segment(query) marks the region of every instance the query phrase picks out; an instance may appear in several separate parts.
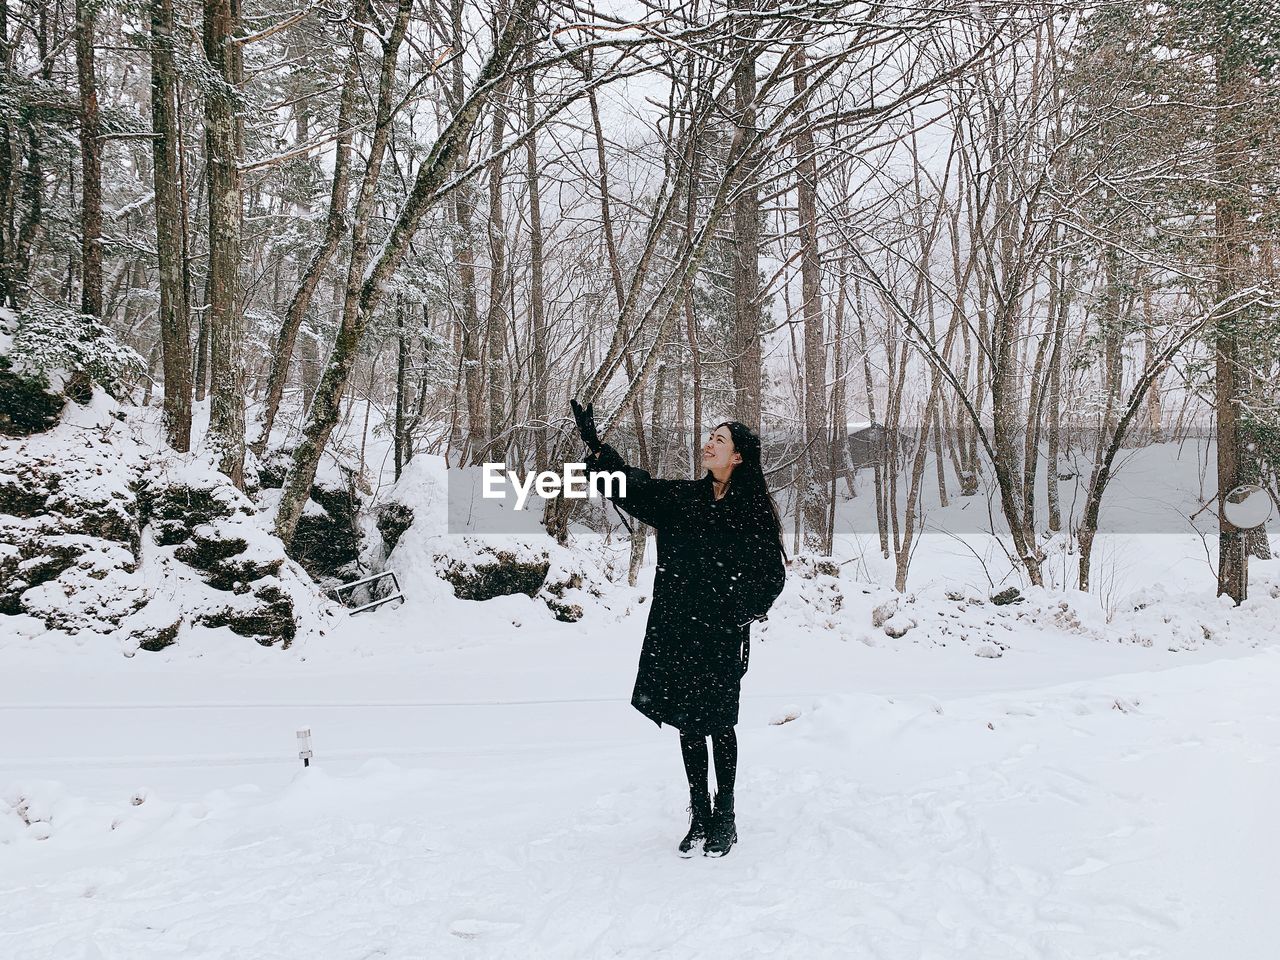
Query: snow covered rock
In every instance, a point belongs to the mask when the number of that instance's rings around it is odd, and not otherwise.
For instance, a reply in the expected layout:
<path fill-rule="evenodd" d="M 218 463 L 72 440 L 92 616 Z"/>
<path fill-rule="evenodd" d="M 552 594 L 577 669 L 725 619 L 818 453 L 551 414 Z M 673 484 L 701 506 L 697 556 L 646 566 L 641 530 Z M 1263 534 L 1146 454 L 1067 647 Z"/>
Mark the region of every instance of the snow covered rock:
<path fill-rule="evenodd" d="M 845 605 L 844 586 L 840 578 L 841 567 L 831 556 L 801 553 L 792 558 L 788 567 L 787 580 L 793 584 L 793 597 L 798 600 L 803 620 L 810 626 L 825 630 L 835 629 L 840 622 Z M 781 600 L 776 611 L 781 614 L 787 603 Z"/>
<path fill-rule="evenodd" d="M 189 539 L 175 550 L 174 555 L 180 561 L 201 572 L 206 582 L 218 590 L 240 592 L 243 585 L 252 583 L 277 574 L 285 558 L 266 538 L 252 538 L 253 530 L 242 530 L 244 524 L 236 522 L 239 518 L 234 515 L 194 528 Z"/>
<path fill-rule="evenodd" d="M 312 486 L 310 497 L 289 548 L 289 554 L 318 582 L 331 586 L 353 579 L 364 572 L 359 564 L 363 536 L 359 516 L 364 504 L 357 490 L 353 471 L 340 469 L 341 480 L 334 482 L 331 478 L 318 479 Z"/>
<path fill-rule="evenodd" d="M 898 597 L 894 596 L 874 607 L 872 611 L 872 625 L 877 628 L 882 628 L 894 616 L 898 609 L 899 603 Z"/>
<path fill-rule="evenodd" d="M 0 615 L 34 617 L 48 630 L 70 635 L 114 637 L 125 655 L 162 649 L 178 641 L 184 625 L 226 628 L 263 645 L 290 644 L 303 614 L 312 619 L 325 605 L 317 590 L 285 555 L 282 543 L 270 533 L 268 517 L 211 465 L 195 455 L 180 455 L 164 447 L 153 449 L 130 421 L 126 410 L 99 390 L 85 403 L 67 403 L 53 429 L 0 441 Z"/>
<path fill-rule="evenodd" d="M 840 564 L 832 557 L 827 555 L 809 554 L 799 554 L 794 559 L 792 565 L 792 572 L 802 578 L 813 579 L 820 577 L 836 578 L 840 577 Z"/>
<path fill-rule="evenodd" d="M 137 444 L 112 401 L 100 393 L 87 405 L 69 404 L 57 429 L 0 443 L 0 613 L 36 615 L 52 628 L 109 630 L 146 602 L 145 592 L 133 577 L 140 557 L 140 533 L 136 515 L 136 489 L 142 461 Z"/>
<path fill-rule="evenodd" d="M 379 490 L 375 506 L 362 514 L 362 563 L 367 570 L 394 570 L 407 597 L 416 602 L 452 604 L 457 600 L 488 600 L 525 596 L 542 603 L 556 620 L 569 624 L 584 619 L 592 609 L 610 607 L 605 599 L 607 583 L 626 574 L 625 557 L 618 558 L 618 547 L 593 536 L 575 538 L 570 546 L 561 546 L 541 531 L 525 534 L 463 534 L 450 530 L 447 508 L 448 474 L 441 457 L 421 454 L 408 461 L 397 483 Z"/>
<path fill-rule="evenodd" d="M 917 626 L 917 621 L 904 613 L 898 611 L 883 623 L 883 631 L 889 637 L 897 639 L 904 637 L 908 631 Z"/>
<path fill-rule="evenodd" d="M 439 575 L 453 586 L 455 595 L 460 599 L 483 600 L 520 593 L 534 598 L 545 582 L 551 564 L 546 549 L 540 550 L 521 544 L 512 544 L 505 547 L 497 547 L 468 538 L 464 538 L 471 546 L 470 555 L 457 552 L 450 554 L 438 554 L 435 558 Z"/>
<path fill-rule="evenodd" d="M 150 525 L 156 543 L 165 547 L 184 543 L 193 537 L 196 530 L 217 520 L 238 514 L 247 515 L 253 512 L 251 504 L 231 485 L 206 472 L 189 472 L 184 476 L 164 467 L 158 467 L 139 491 L 139 509 L 142 522 Z"/>
<path fill-rule="evenodd" d="M 603 560 L 587 545 L 571 550 L 552 542 L 545 548 L 550 565 L 542 587 L 535 596 L 548 607 L 557 620 L 564 622 L 577 622 L 583 618 L 587 606 L 596 604 L 604 598 L 600 582 L 602 574 L 606 578 L 614 572 L 608 560 Z"/>
<path fill-rule="evenodd" d="M 557 620 L 573 623 L 583 619 L 586 604 L 601 598 L 603 594 L 595 582 L 599 572 L 580 551 L 562 547 L 549 540 L 541 546 L 510 536 L 490 541 L 476 536 L 435 540 L 442 552 L 433 553 L 433 560 L 438 576 L 450 584 L 456 598 L 482 601 L 521 593 L 543 602 Z"/>
<path fill-rule="evenodd" d="M 286 556 L 282 543 L 265 529 L 268 517 L 257 514 L 251 501 L 211 466 L 198 461 L 187 463 L 164 461 L 147 472 L 142 495 L 153 538 L 150 544 L 156 565 L 188 583 L 185 600 L 188 622 L 210 627 L 226 626 L 233 632 L 266 645 L 291 643 L 297 632 L 296 604 L 315 604 L 316 592 Z M 154 649 L 168 631 L 164 623 L 144 629 L 143 649 Z"/>
<path fill-rule="evenodd" d="M 396 500 L 384 505 L 377 514 L 376 525 L 382 544 L 384 559 L 393 552 L 400 539 L 413 523 L 415 515 L 413 508 Z"/>

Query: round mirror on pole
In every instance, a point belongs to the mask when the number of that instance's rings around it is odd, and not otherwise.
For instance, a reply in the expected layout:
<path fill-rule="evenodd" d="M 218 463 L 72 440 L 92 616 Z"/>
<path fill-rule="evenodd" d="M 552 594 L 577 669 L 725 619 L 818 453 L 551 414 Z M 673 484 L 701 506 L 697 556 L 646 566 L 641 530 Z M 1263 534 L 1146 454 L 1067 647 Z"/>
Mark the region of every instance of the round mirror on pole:
<path fill-rule="evenodd" d="M 1230 491 L 1224 498 L 1221 509 L 1222 515 L 1231 526 L 1241 530 L 1251 530 L 1262 526 L 1270 517 L 1273 506 L 1272 498 L 1266 489 L 1256 484 L 1244 484 Z"/>

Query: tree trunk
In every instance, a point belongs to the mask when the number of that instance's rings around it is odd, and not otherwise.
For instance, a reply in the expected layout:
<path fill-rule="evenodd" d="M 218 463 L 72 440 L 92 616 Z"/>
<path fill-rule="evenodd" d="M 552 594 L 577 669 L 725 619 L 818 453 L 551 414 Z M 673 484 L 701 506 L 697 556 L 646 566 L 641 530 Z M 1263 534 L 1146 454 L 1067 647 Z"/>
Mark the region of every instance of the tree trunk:
<path fill-rule="evenodd" d="M 482 366 L 482 342 L 477 299 L 475 254 L 472 235 L 474 215 L 474 204 L 471 184 L 464 184 L 454 195 L 451 211 L 455 226 L 453 248 L 460 290 L 462 361 L 465 375 L 468 434 L 468 447 L 474 452 L 484 449 L 488 444 L 489 422 L 484 403 L 484 370 Z M 461 110 L 465 95 L 465 76 L 463 59 L 456 56 L 453 60 L 449 105 L 455 114 Z M 453 49 L 461 50 L 467 47 L 463 18 L 463 0 L 450 0 L 450 15 Z M 460 173 L 468 164 L 467 146 L 464 140 L 457 157 L 455 171 Z"/>
<path fill-rule="evenodd" d="M 195 402 L 202 402 L 208 397 L 209 369 L 209 324 L 208 315 L 209 311 L 206 294 L 206 306 L 201 310 L 197 326 L 197 333 L 195 349 L 194 398 Z"/>
<path fill-rule="evenodd" d="M 82 198 L 81 219 L 81 313 L 97 317 L 103 316 L 103 306 L 101 132 L 96 77 L 94 41 L 96 10 L 93 0 L 76 0 L 75 49 L 80 101 L 80 116 L 79 120 Z"/>
<path fill-rule="evenodd" d="M 865 319 L 866 310 L 860 287 L 855 284 L 855 291 L 858 304 L 857 315 L 859 331 L 859 343 L 862 354 L 865 394 L 872 439 L 876 438 L 876 410 L 874 384 Z M 884 509 L 882 460 L 880 448 L 873 455 L 873 492 L 877 523 L 877 529 L 881 554 L 886 559 L 889 555 L 889 541 L 887 521 Z"/>
<path fill-rule="evenodd" d="M 1032 585 L 1041 586 L 1040 558 L 1032 529 L 1033 517 L 1027 515 L 1023 467 L 1024 447 L 1019 442 L 1022 424 L 1026 422 L 1019 373 L 1019 346 L 1023 327 L 1021 315 L 1023 285 L 1028 267 L 1021 253 L 1016 254 L 1012 221 L 1016 220 L 1017 203 L 1008 171 L 997 171 L 994 191 L 994 215 L 999 226 L 997 235 L 999 273 L 990 277 L 990 295 L 994 301 L 994 315 L 991 319 L 989 372 L 992 425 L 991 443 L 993 467 L 999 490 L 1001 511 L 1009 528 L 1016 555 L 1022 563 Z"/>
<path fill-rule="evenodd" d="M 395 311 L 397 335 L 397 366 L 395 390 L 394 429 L 393 443 L 394 449 L 394 477 L 397 482 L 408 458 L 406 430 L 407 416 L 407 378 L 410 349 L 405 327 L 405 310 L 402 297 L 398 297 Z"/>
<path fill-rule="evenodd" d="M 930 393 L 920 420 L 920 434 L 911 466 L 906 502 L 903 512 L 901 535 L 895 542 L 895 590 L 902 593 L 906 588 L 914 542 L 917 536 L 917 521 L 930 440 L 929 434 L 936 417 L 936 409 L 941 389 L 941 376 L 936 370 L 932 376 Z"/>
<path fill-rule="evenodd" d="M 1153 294 L 1150 277 L 1144 271 L 1141 293 L 1143 302 L 1145 363 L 1149 365 L 1156 349 L 1155 344 Z M 1148 396 L 1148 427 L 1151 443 L 1162 443 L 1165 438 L 1163 423 L 1163 398 L 1161 392 L 1159 375 L 1157 377 Z"/>
<path fill-rule="evenodd" d="M 943 421 L 941 399 L 935 407 L 932 425 L 934 433 L 934 453 L 936 477 L 940 508 L 945 510 L 949 505 L 946 475 L 946 457 L 944 452 Z"/>
<path fill-rule="evenodd" d="M 1219 518 L 1219 546 L 1218 595 L 1228 595 L 1239 605 L 1247 596 L 1247 560 L 1243 532 L 1228 522 L 1222 510 L 1227 494 L 1240 484 L 1242 468 L 1239 422 L 1239 373 L 1241 360 L 1237 334 L 1238 314 L 1222 306 L 1215 330 L 1215 410 L 1217 441 L 1217 475 Z M 1241 234 L 1245 212 L 1241 210 L 1244 202 L 1236 167 L 1245 148 L 1235 130 L 1229 112 L 1237 109 L 1247 93 L 1233 44 L 1225 39 L 1216 62 L 1218 99 L 1215 138 L 1216 173 L 1220 191 L 1215 202 L 1216 293 L 1219 304 L 1224 304 L 1239 287 L 1238 273 L 1243 255 Z"/>
<path fill-rule="evenodd" d="M 1054 300 L 1056 312 L 1051 318 L 1053 325 L 1053 342 L 1049 357 L 1048 388 L 1046 471 L 1048 528 L 1052 533 L 1062 531 L 1059 487 L 1060 459 L 1060 429 L 1062 410 L 1061 386 L 1062 366 L 1062 346 L 1065 340 L 1068 309 L 1065 270 L 1065 263 L 1054 253 L 1049 262 L 1049 283 L 1057 291 Z"/>
<path fill-rule="evenodd" d="M 506 429 L 506 376 L 503 366 L 508 318 L 505 307 L 507 278 L 506 240 L 502 192 L 505 164 L 500 152 L 505 135 L 507 120 L 506 97 L 508 84 L 503 84 L 495 94 L 489 153 L 496 156 L 489 164 L 488 201 L 489 288 L 485 325 L 486 384 L 488 413 L 488 439 L 486 459 L 504 460 L 508 444 L 498 445 L 498 439 Z"/>
<path fill-rule="evenodd" d="M 615 235 L 611 202 L 608 169 L 604 145 L 605 141 L 596 97 L 593 91 L 588 97 L 593 124 L 601 201 L 601 219 L 608 263 L 618 310 L 618 322 L 625 335 L 626 317 L 626 304 L 625 287 Z M 641 398 L 642 394 L 637 393 L 630 411 L 637 443 L 637 462 L 641 469 L 652 471 L 645 434 Z M 628 381 L 635 382 L 634 363 L 629 350 L 624 350 L 622 357 Z M 643 536 L 647 536 L 647 526 L 638 522 L 632 526 L 633 532 L 639 531 Z"/>
<path fill-rule="evenodd" d="M 1050 363 L 1057 308 L 1057 293 L 1051 272 L 1050 285 L 1044 330 L 1038 340 L 1030 377 L 1023 450 L 1024 476 L 1022 487 L 1022 514 L 1029 539 L 1035 538 L 1036 490 L 1039 465 L 1040 441 L 1044 426 L 1046 367 Z M 1051 474 L 1046 477 L 1046 487 L 1056 485 L 1056 477 Z"/>
<path fill-rule="evenodd" d="M 174 61 L 175 21 L 172 0 L 151 0 L 151 95 L 153 136 L 152 143 L 159 295 L 159 320 L 164 382 L 164 421 L 167 440 L 175 451 L 189 452 L 192 415 L 192 371 L 189 315 L 182 239 L 185 227 L 182 201 L 177 120 L 178 101 Z"/>
<path fill-rule="evenodd" d="M 214 75 L 222 84 L 205 95 L 207 172 L 209 204 L 209 356 L 211 399 L 208 443 L 215 452 L 220 470 L 239 488 L 244 488 L 245 416 L 243 360 L 244 326 L 240 306 L 241 219 L 240 134 L 236 111 L 241 71 L 241 53 L 235 38 L 239 24 L 239 0 L 204 0 L 204 51 Z"/>
<path fill-rule="evenodd" d="M 686 295 L 684 306 L 685 328 L 690 354 L 690 378 L 692 382 L 692 409 L 691 414 L 693 427 L 689 436 L 690 477 L 695 478 L 701 475 L 701 460 L 700 453 L 702 440 L 703 394 L 700 350 L 697 333 L 696 319 L 691 295 Z"/>
<path fill-rule="evenodd" d="M 535 426 L 535 469 L 546 469 L 548 464 L 547 434 L 549 418 L 547 391 L 547 337 L 544 302 L 544 257 L 537 139 L 533 132 L 536 120 L 536 100 L 533 74 L 527 73 L 524 80 L 526 127 L 529 134 L 526 144 L 526 184 L 529 208 L 530 256 L 530 308 L 532 370 L 531 419 Z"/>
<path fill-rule="evenodd" d="M 625 288 L 614 230 L 605 143 L 597 100 L 593 92 L 588 97 L 594 132 L 601 210 L 601 219 L 608 263 L 618 311 L 618 325 L 626 325 L 626 303 Z M 643 559 L 649 529 L 647 525 L 637 520 L 630 527 L 631 542 L 629 558 L 628 583 L 635 586 Z M 655 472 L 646 442 L 641 401 L 642 393 L 637 391 L 632 404 L 631 415 L 637 442 L 637 458 L 639 466 L 646 471 Z M 636 373 L 630 352 L 624 349 L 622 357 L 628 380 L 634 384 Z"/>
<path fill-rule="evenodd" d="M 147 358 L 145 370 L 142 377 L 144 384 L 143 394 L 140 405 L 144 408 L 150 406 L 152 400 L 154 383 L 154 373 L 160 350 L 160 342 L 155 342 Z"/>
<path fill-rule="evenodd" d="M 735 418 L 757 430 L 761 427 L 762 403 L 761 365 L 760 216 L 759 192 L 753 158 L 746 157 L 732 203 L 733 257 L 732 289 L 734 313 L 731 362 Z M 746 18 L 736 27 L 733 121 L 733 143 L 730 156 L 736 160 L 744 151 L 755 128 L 757 90 L 755 37 L 756 19 Z M 751 0 L 732 0 L 731 11 L 751 12 L 753 5 Z"/>
<path fill-rule="evenodd" d="M 180 214 L 180 243 L 182 274 L 182 293 L 188 316 L 188 343 L 190 343 L 191 310 L 194 298 L 191 264 L 191 228 L 192 220 L 189 203 L 190 183 L 187 172 L 187 166 L 182 109 L 183 99 L 183 88 L 180 78 L 175 76 L 175 104 L 174 123 L 177 141 L 176 146 L 178 174 Z M 206 309 L 201 309 L 191 364 L 191 371 L 194 401 L 203 401 L 206 395 L 207 367 L 207 339 Z"/>
<path fill-rule="evenodd" d="M 1103 256 L 1105 286 L 1104 305 L 1100 321 L 1102 337 L 1105 404 L 1101 433 L 1096 446 L 1100 450 L 1114 432 L 1118 406 L 1121 397 L 1123 366 L 1122 348 L 1124 319 L 1119 288 L 1117 254 L 1114 249 L 1108 247 Z"/>
<path fill-rule="evenodd" d="M 827 411 L 825 328 L 821 292 L 821 268 L 818 241 L 816 152 L 811 128 L 805 123 L 796 137 L 798 211 L 804 344 L 804 380 L 803 403 L 806 449 L 801 495 L 805 522 L 805 548 L 815 552 L 823 552 L 827 523 L 824 481 L 829 459 L 826 431 Z M 794 90 L 797 98 L 805 98 L 808 79 L 804 48 L 798 45 L 793 48 Z"/>
<path fill-rule="evenodd" d="M 300 409 L 305 413 L 309 408 L 319 377 L 320 355 L 319 340 L 320 332 L 313 323 L 304 323 L 304 329 L 300 330 L 301 343 L 298 348 L 299 360 L 299 371 L 301 390 L 301 400 Z"/>
<path fill-rule="evenodd" d="M 11 229 L 18 191 L 15 170 L 20 163 L 20 146 L 9 111 L 0 113 L 0 306 L 16 307 L 17 303 L 17 292 L 10 261 L 14 237 Z M 13 72 L 8 17 L 8 3 L 0 3 L 0 76 L 4 76 L 6 84 L 10 83 Z"/>
<path fill-rule="evenodd" d="M 828 478 L 827 513 L 823 552 L 829 555 L 833 553 L 838 499 L 838 480 L 844 476 L 852 489 L 848 466 L 847 399 L 846 395 L 847 361 L 845 349 L 845 315 L 847 268 L 843 255 L 840 259 L 836 288 L 833 323 L 834 331 L 834 353 L 832 365 L 832 382 L 829 406 L 829 434 L 827 474 Z"/>

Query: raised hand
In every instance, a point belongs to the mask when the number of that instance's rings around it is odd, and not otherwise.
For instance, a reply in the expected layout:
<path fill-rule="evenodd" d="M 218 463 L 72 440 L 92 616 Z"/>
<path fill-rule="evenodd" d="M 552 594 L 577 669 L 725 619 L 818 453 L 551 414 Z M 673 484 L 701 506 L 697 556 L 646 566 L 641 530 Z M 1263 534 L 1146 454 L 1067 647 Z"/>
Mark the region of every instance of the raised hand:
<path fill-rule="evenodd" d="M 593 454 L 598 452 L 602 445 L 598 437 L 594 421 L 594 403 L 589 403 L 585 409 L 575 399 L 571 399 L 570 404 L 577 423 L 578 430 L 583 441 Z"/>

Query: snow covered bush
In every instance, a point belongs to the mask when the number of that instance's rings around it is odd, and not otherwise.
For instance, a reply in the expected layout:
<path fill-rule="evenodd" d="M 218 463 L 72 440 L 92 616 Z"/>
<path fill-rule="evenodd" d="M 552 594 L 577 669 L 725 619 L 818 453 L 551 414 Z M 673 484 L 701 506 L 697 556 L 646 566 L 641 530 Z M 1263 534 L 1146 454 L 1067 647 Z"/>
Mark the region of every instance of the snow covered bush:
<path fill-rule="evenodd" d="M 66 385 L 65 378 L 79 374 L 100 385 L 113 397 L 118 397 L 124 382 L 145 370 L 145 362 L 134 350 L 118 342 L 109 329 L 97 318 L 75 312 L 52 303 L 34 302 L 23 309 L 17 318 L 16 329 L 6 352 L 10 372 L 61 389 Z"/>
<path fill-rule="evenodd" d="M 24 437 L 50 429 L 56 421 L 66 399 L 51 388 L 47 377 L 38 373 L 28 373 L 15 368 L 13 360 L 9 357 L 17 327 L 17 318 L 11 311 L 0 308 L 0 436 Z"/>

